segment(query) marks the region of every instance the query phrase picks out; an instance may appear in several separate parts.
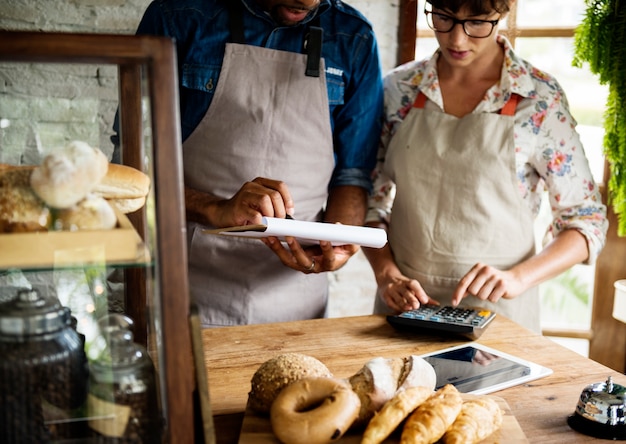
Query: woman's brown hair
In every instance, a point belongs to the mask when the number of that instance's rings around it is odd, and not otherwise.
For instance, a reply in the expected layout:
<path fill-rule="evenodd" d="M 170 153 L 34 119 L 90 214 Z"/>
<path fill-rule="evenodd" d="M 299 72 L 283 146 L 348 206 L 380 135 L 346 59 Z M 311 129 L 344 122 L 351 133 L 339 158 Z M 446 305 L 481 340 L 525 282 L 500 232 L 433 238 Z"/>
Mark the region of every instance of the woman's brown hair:
<path fill-rule="evenodd" d="M 425 0 L 435 8 L 443 10 L 447 10 L 455 13 L 464 8 L 467 10 L 470 15 L 479 15 L 488 14 L 494 11 L 503 14 L 505 14 L 509 12 L 513 0 Z"/>

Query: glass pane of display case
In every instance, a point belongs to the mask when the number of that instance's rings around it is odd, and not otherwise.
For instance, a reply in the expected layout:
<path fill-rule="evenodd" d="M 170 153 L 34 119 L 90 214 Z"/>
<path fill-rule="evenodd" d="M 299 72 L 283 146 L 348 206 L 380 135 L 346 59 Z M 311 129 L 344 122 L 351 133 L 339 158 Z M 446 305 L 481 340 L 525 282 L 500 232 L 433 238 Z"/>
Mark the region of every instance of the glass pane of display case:
<path fill-rule="evenodd" d="M 0 74 L 5 81 L 0 97 L 0 352 L 3 356 L 0 397 L 0 442 L 176 442 L 193 442 L 193 369 L 189 330 L 180 151 L 173 43 L 169 40 L 142 37 L 0 32 Z"/>

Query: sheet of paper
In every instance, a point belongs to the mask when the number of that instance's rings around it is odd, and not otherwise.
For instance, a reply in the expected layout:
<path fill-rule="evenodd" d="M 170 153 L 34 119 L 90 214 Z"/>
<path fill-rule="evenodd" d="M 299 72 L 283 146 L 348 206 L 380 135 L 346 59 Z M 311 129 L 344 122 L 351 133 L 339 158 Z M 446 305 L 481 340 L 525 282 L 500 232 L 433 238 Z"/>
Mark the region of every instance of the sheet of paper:
<path fill-rule="evenodd" d="M 382 248 L 387 242 L 386 230 L 377 228 L 295 220 L 269 217 L 264 217 L 262 224 L 224 228 L 220 229 L 204 230 L 205 233 L 232 236 L 259 238 L 274 236 L 284 240 L 284 236 L 293 236 L 303 245 L 310 245 L 317 244 L 321 241 L 330 241 L 334 246 L 353 244 L 374 248 Z"/>

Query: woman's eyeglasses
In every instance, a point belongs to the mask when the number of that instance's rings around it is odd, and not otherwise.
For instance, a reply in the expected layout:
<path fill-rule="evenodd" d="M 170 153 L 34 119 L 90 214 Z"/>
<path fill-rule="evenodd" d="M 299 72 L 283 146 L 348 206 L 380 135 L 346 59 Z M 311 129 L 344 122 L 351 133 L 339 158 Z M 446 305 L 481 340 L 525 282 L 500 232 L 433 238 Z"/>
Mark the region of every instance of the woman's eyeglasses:
<path fill-rule="evenodd" d="M 433 31 L 443 33 L 448 33 L 452 31 L 456 24 L 461 24 L 464 31 L 469 37 L 478 38 L 485 38 L 490 36 L 494 28 L 498 24 L 499 20 L 484 20 L 470 19 L 460 20 L 454 17 L 448 15 L 425 10 L 424 13 L 425 13 L 428 25 Z"/>

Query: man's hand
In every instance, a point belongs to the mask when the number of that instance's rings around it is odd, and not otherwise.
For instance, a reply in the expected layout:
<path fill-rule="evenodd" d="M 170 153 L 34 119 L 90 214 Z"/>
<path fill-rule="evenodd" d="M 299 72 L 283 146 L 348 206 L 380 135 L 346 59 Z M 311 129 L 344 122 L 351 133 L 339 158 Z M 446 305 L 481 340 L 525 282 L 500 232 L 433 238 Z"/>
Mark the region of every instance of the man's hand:
<path fill-rule="evenodd" d="M 292 236 L 286 238 L 288 248 L 285 248 L 278 238 L 274 237 L 271 237 L 262 239 L 265 244 L 272 249 L 279 258 L 283 264 L 293 269 L 307 273 L 319 273 L 329 271 L 335 271 L 342 267 L 348 260 L 353 255 L 358 251 L 360 247 L 356 245 L 345 245 L 333 247 L 331 243 L 327 241 L 321 241 L 319 246 L 315 246 L 303 248 Z"/>
<path fill-rule="evenodd" d="M 307 273 L 317 273 L 338 270 L 361 248 L 357 245 L 346 245 L 333 247 L 330 242 L 322 241 L 317 246 L 304 248 L 293 238 L 287 238 L 288 249 L 284 247 L 278 239 L 270 237 L 263 240 L 266 245 L 271 248 L 280 259 L 282 263 L 291 268 Z M 366 206 L 367 193 L 363 188 L 352 186 L 339 186 L 330 190 L 324 217 L 324 221 L 328 223 L 340 223 L 359 226 L 363 224 Z M 286 214 L 291 214 L 288 210 Z"/>
<path fill-rule="evenodd" d="M 286 184 L 281 181 L 259 177 L 250 182 L 246 182 L 231 199 L 220 199 L 212 195 L 188 188 L 185 189 L 185 195 L 187 214 L 188 219 L 219 228 L 244 225 L 257 224 L 261 222 L 263 216 L 278 217 L 284 217 L 288 214 L 292 214 L 294 210 L 294 203 Z"/>

